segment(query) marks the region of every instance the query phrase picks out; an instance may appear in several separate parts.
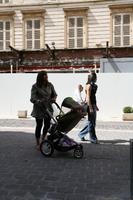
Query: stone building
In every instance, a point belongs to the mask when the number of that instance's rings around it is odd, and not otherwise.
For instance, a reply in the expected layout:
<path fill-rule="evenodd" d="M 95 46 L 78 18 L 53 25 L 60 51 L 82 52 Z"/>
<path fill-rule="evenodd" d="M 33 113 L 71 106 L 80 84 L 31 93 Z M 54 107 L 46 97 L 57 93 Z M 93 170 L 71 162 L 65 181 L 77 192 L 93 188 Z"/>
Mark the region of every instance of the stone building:
<path fill-rule="evenodd" d="M 70 69 L 74 68 L 81 69 L 87 69 L 100 66 L 100 58 L 107 57 L 113 57 L 117 58 L 128 57 L 132 57 L 133 53 L 133 1 L 131 0 L 123 1 L 125 0 L 36 0 L 0 0 L 0 71 L 10 71 L 11 66 L 15 72 L 22 71 L 29 72 L 44 69 Z"/>

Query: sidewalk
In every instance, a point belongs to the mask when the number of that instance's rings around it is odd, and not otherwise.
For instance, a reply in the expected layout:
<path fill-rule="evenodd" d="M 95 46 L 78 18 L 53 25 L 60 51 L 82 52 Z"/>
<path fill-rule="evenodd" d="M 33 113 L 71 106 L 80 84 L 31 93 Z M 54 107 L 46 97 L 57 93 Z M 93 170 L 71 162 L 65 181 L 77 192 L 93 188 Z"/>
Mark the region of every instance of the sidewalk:
<path fill-rule="evenodd" d="M 105 122 L 97 121 L 97 135 L 100 141 L 99 145 L 92 144 L 88 141 L 83 143 L 84 151 L 84 155 L 83 159 L 77 160 L 73 158 L 72 151 L 66 153 L 56 152 L 56 150 L 51 158 L 46 158 L 38 151 L 34 147 L 35 142 L 34 133 L 35 124 L 34 119 L 0 119 L 0 200 L 130 200 L 130 150 L 129 141 L 133 136 L 133 123 L 129 122 Z M 79 131 L 84 125 L 85 121 L 81 121 L 68 135 L 78 141 L 80 141 L 77 135 Z"/>
<path fill-rule="evenodd" d="M 97 125 L 96 127 L 98 139 L 102 142 L 103 141 L 110 140 L 107 142 L 114 140 L 118 140 L 118 142 L 124 143 L 129 142 L 130 139 L 133 139 L 133 122 L 119 121 L 121 122 L 105 121 L 97 121 Z M 35 121 L 34 118 L 20 119 L 0 119 L 0 130 L 6 131 L 5 130 L 21 131 L 30 132 L 34 134 L 35 125 Z M 77 141 L 80 141 L 77 134 L 82 128 L 86 122 L 85 120 L 81 120 L 73 130 L 68 133 L 68 135 Z M 89 134 L 88 136 L 88 141 L 89 139 Z"/>

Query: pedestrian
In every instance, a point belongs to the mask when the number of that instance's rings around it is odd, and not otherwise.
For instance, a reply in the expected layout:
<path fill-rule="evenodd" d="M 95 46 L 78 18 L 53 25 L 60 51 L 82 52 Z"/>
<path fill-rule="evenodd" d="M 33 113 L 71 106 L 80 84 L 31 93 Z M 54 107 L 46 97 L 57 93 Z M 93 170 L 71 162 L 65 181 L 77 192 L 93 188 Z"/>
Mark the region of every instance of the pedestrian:
<path fill-rule="evenodd" d="M 83 103 L 84 105 L 84 102 L 82 96 L 83 87 L 80 83 L 76 89 L 75 88 L 73 99 L 77 102 L 82 105 Z"/>
<path fill-rule="evenodd" d="M 93 72 L 89 75 L 88 76 L 88 82 L 87 80 L 85 91 L 86 89 L 86 102 L 88 106 L 87 108 L 88 118 L 87 124 L 85 126 L 79 133 L 80 134 L 78 134 L 81 140 L 84 141 L 85 141 L 85 137 L 89 132 L 90 136 L 90 140 L 91 142 L 96 144 L 97 142 L 98 144 L 98 140 L 97 139 L 95 127 L 96 127 L 96 112 L 99 110 L 97 106 L 96 96 L 97 88 L 98 86 L 96 85 L 97 77 L 96 73 L 94 72 Z"/>
<path fill-rule="evenodd" d="M 37 76 L 36 83 L 32 85 L 31 94 L 31 98 L 30 100 L 33 104 L 33 109 L 31 115 L 35 118 L 36 122 L 35 134 L 36 142 L 37 149 L 40 149 L 40 144 L 41 132 L 43 126 L 42 136 L 42 140 L 43 139 L 46 137 L 48 129 L 49 129 L 50 125 L 51 117 L 53 114 L 53 110 L 52 103 L 56 101 L 57 95 L 57 94 L 52 83 L 48 81 L 48 76 L 46 71 L 40 71 Z M 51 116 L 47 113 L 46 109 L 48 109 L 50 112 Z"/>

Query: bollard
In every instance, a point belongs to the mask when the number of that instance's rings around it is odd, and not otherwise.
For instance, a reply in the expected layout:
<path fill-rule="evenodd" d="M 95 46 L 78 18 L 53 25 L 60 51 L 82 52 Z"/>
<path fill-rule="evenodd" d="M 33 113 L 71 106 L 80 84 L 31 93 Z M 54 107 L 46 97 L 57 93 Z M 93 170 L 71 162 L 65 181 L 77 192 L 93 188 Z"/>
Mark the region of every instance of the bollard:
<path fill-rule="evenodd" d="M 130 142 L 130 190 L 131 200 L 133 200 L 133 139 L 131 139 Z"/>

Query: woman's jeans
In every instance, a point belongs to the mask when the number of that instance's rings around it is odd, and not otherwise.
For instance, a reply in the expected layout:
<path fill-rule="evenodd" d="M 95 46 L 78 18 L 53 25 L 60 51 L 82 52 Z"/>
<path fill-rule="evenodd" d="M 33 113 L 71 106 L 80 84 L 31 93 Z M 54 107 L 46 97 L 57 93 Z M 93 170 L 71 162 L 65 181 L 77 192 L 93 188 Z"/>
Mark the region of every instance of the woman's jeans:
<path fill-rule="evenodd" d="M 93 139 L 97 139 L 95 128 L 96 126 L 96 107 L 97 106 L 93 105 L 93 112 L 88 114 L 89 116 L 88 115 L 88 120 L 84 128 L 80 131 L 79 136 L 81 138 L 85 137 L 86 135 L 86 134 L 90 133 L 90 138 Z"/>

